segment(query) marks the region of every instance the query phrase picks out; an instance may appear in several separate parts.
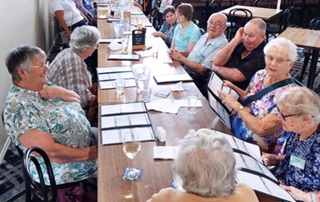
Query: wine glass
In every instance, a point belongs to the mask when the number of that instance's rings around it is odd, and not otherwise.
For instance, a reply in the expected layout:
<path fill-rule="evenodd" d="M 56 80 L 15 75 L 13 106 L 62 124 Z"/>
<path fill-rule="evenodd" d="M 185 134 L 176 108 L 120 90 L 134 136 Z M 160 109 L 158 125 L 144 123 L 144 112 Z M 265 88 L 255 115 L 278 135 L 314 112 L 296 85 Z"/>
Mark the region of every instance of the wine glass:
<path fill-rule="evenodd" d="M 133 130 L 130 130 L 124 134 L 122 138 L 123 146 L 123 151 L 126 156 L 131 160 L 137 156 L 141 149 L 139 134 L 138 132 Z M 138 180 L 141 174 L 141 169 L 135 168 L 129 167 L 131 168 L 126 168 L 124 174 L 124 178 L 130 180 Z"/>

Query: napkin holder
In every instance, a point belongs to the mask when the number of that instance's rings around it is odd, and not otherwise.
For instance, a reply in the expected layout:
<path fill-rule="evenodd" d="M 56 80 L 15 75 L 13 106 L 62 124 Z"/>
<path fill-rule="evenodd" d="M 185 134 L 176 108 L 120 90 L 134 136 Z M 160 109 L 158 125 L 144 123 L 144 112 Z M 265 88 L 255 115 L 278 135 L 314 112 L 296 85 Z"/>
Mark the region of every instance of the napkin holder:
<path fill-rule="evenodd" d="M 136 29 L 132 31 L 132 50 L 144 50 L 146 46 L 145 43 L 146 28 L 144 28 L 143 29 L 142 24 L 138 24 Z"/>

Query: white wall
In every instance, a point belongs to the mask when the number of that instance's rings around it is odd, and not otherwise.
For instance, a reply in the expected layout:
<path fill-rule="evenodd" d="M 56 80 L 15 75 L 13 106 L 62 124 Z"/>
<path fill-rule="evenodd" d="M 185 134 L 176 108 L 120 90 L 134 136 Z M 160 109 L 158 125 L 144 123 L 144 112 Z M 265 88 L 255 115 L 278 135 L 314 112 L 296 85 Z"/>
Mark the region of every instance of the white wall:
<path fill-rule="evenodd" d="M 49 0 L 2 0 L 0 10 L 0 25 L 1 29 L 0 34 L 0 43 L 1 47 L 0 56 L 0 66 L 1 70 L 0 79 L 0 111 L 2 112 L 5 102 L 8 90 L 11 83 L 11 77 L 5 65 L 5 59 L 7 54 L 15 47 L 22 44 L 30 44 L 35 45 L 41 48 L 46 52 L 48 52 L 51 46 L 53 39 L 54 22 L 52 17 L 49 12 Z M 8 136 L 6 134 L 2 124 L 0 124 L 0 162 L 2 161 L 1 152 Z"/>

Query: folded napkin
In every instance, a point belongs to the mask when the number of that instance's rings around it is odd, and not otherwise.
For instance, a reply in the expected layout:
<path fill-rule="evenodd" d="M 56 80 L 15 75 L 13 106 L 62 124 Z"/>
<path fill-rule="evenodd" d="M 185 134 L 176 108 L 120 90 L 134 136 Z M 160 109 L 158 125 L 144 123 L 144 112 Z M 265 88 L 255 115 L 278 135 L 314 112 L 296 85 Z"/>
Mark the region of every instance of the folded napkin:
<path fill-rule="evenodd" d="M 184 91 L 185 90 L 182 85 L 182 82 L 179 82 L 175 84 L 176 85 L 170 86 L 171 91 Z"/>
<path fill-rule="evenodd" d="M 111 49 L 110 50 L 114 51 L 122 49 L 122 44 L 119 44 L 116 39 L 114 40 L 112 40 L 110 44 L 107 46 Z"/>
<path fill-rule="evenodd" d="M 170 113 L 177 114 L 178 110 L 179 110 L 179 106 L 174 105 L 174 104 L 171 100 L 167 99 L 159 99 L 161 100 L 157 100 L 147 103 L 146 104 L 147 109 L 150 110 L 161 111 L 159 112 Z"/>
<path fill-rule="evenodd" d="M 185 100 L 174 100 L 174 104 L 175 106 L 184 107 L 202 107 L 202 105 L 201 100 L 197 100 L 195 104 L 194 105 L 190 105 L 187 99 Z"/>
<path fill-rule="evenodd" d="M 179 147 L 177 146 L 154 146 L 154 159 L 176 159 L 179 149 Z"/>

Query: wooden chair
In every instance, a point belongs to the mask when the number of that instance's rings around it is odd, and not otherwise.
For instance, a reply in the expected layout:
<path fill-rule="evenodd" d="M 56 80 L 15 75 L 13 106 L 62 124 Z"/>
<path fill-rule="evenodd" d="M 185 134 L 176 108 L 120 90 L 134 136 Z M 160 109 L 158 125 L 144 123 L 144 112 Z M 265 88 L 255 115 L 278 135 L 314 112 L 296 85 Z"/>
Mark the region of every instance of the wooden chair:
<path fill-rule="evenodd" d="M 302 69 L 301 74 L 298 80 L 301 81 L 302 81 L 307 67 L 311 56 L 312 54 L 312 49 L 308 49 L 306 48 L 303 50 L 304 54 L 304 61 Z M 310 22 L 309 25 L 309 29 L 316 30 L 320 30 L 320 17 L 315 17 L 317 18 L 313 18 Z"/>
<path fill-rule="evenodd" d="M 244 26 L 248 21 L 252 19 L 252 13 L 250 10 L 241 8 L 236 8 L 229 11 L 229 13 L 228 18 L 229 16 L 229 20 L 227 23 L 227 38 L 230 42 L 239 28 Z M 237 17 L 236 14 L 237 13 L 241 12 L 244 14 L 244 17 Z"/>

